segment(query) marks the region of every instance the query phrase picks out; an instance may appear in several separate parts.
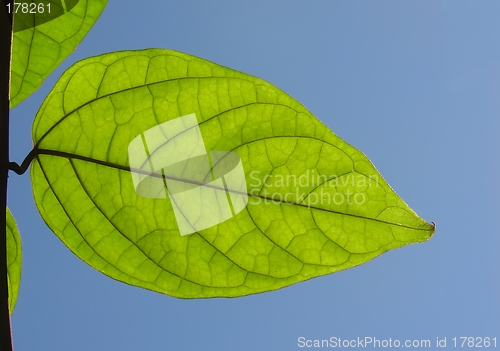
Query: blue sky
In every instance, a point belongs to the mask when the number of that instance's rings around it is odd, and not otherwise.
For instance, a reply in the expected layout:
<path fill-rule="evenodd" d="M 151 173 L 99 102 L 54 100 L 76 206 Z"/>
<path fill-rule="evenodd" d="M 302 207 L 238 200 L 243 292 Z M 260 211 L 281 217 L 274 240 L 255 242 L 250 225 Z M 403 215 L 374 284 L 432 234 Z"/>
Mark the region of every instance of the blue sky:
<path fill-rule="evenodd" d="M 100 20 L 71 57 L 46 81 L 42 88 L 11 112 L 11 159 L 20 163 L 31 148 L 31 122 L 43 100 L 64 70 L 79 59 L 112 51 L 155 47 L 179 50 L 263 78 L 295 97 L 344 140 L 364 152 L 394 189 L 421 217 L 437 223 L 437 231 L 430 241 L 391 251 L 364 265 L 332 275 L 321 277 L 273 292 L 235 299 L 181 300 L 122 284 L 97 272 L 71 254 L 42 221 L 33 203 L 29 174 L 9 178 L 9 205 L 18 223 L 23 240 L 24 261 L 21 291 L 12 322 L 16 350 L 121 350 L 298 350 L 298 337 L 314 339 L 371 337 L 402 340 L 448 338 L 448 348 L 454 336 L 500 337 L 500 239 L 498 221 L 499 207 L 500 57 L 500 2 L 496 1 L 303 1 L 185 1 L 169 2 L 154 0 L 146 1 L 110 1 Z"/>

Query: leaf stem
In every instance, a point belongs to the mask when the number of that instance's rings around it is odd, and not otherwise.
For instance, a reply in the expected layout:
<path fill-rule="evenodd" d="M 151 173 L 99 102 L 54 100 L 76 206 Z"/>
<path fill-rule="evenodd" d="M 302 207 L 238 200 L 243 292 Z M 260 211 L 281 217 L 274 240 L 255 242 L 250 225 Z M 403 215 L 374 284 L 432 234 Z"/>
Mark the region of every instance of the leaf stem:
<path fill-rule="evenodd" d="M 16 174 L 21 175 L 25 173 L 29 167 L 34 158 L 38 155 L 38 150 L 39 149 L 35 148 L 30 151 L 30 152 L 25 158 L 20 166 L 17 162 L 9 162 L 8 168 L 16 173 Z"/>
<path fill-rule="evenodd" d="M 0 350 L 11 351 L 12 345 L 8 293 L 7 268 L 6 223 L 7 193 L 7 185 L 9 165 L 9 116 L 10 82 L 11 56 L 13 28 L 13 14 L 7 11 L 7 4 L 11 10 L 14 8 L 14 0 L 2 0 L 2 4 L 0 7 L 0 207 L 0 231 L 1 235 L 0 240 Z"/>

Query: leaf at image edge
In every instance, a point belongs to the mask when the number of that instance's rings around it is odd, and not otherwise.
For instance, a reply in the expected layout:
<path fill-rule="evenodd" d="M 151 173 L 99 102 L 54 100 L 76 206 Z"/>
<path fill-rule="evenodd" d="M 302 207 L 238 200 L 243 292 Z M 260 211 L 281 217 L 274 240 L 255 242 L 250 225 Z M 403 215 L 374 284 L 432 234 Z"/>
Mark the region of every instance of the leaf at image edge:
<path fill-rule="evenodd" d="M 8 277 L 9 297 L 10 313 L 12 314 L 17 301 L 20 286 L 22 266 L 22 248 L 20 235 L 14 218 L 7 208 L 6 215 L 6 219 L 7 227 L 6 225 L 7 243 L 7 259 Z"/>
<path fill-rule="evenodd" d="M 15 107 L 40 87 L 45 79 L 71 54 L 88 33 L 99 17 L 107 4 L 107 0 L 80 0 L 72 10 L 60 17 L 36 27 L 13 33 L 13 47 L 11 75 L 11 88 L 10 109 Z"/>

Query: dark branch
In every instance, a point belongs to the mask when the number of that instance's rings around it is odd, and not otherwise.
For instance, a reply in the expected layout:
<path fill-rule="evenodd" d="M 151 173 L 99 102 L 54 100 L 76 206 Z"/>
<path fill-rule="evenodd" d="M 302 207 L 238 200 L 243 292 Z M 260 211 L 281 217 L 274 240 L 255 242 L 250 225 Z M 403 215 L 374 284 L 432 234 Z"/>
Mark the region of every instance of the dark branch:
<path fill-rule="evenodd" d="M 14 0 L 4 0 L 0 2 L 0 350 L 11 351 L 12 349 L 8 288 L 7 252 L 6 241 L 7 237 L 6 224 L 7 192 L 9 152 L 9 114 L 11 51 L 12 47 L 13 13 Z"/>

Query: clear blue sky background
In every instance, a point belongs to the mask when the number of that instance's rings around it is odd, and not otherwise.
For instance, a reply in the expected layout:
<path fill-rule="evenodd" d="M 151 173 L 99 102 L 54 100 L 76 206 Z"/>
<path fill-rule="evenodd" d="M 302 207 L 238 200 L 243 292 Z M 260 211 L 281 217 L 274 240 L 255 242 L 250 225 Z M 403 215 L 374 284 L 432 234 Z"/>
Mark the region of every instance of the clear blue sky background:
<path fill-rule="evenodd" d="M 22 233 L 24 261 L 21 291 L 12 322 L 16 351 L 187 350 L 298 350 L 297 337 L 313 339 L 371 337 L 382 339 L 430 339 L 466 336 L 496 336 L 500 349 L 500 234 L 499 230 L 500 78 L 500 1 L 409 1 L 259 0 L 247 1 L 150 1 L 111 0 L 103 15 L 80 46 L 31 98 L 12 111 L 11 158 L 20 163 L 31 148 L 30 125 L 39 106 L 62 72 L 77 60 L 111 51 L 157 47 L 183 51 L 265 79 L 292 95 L 342 138 L 365 153 L 402 198 L 423 218 L 437 223 L 437 230 L 431 241 L 391 251 L 362 266 L 288 287 L 278 291 L 235 299 L 181 300 L 122 284 L 98 273 L 71 254 L 41 220 L 32 200 L 29 175 L 10 177 L 9 204 Z"/>

